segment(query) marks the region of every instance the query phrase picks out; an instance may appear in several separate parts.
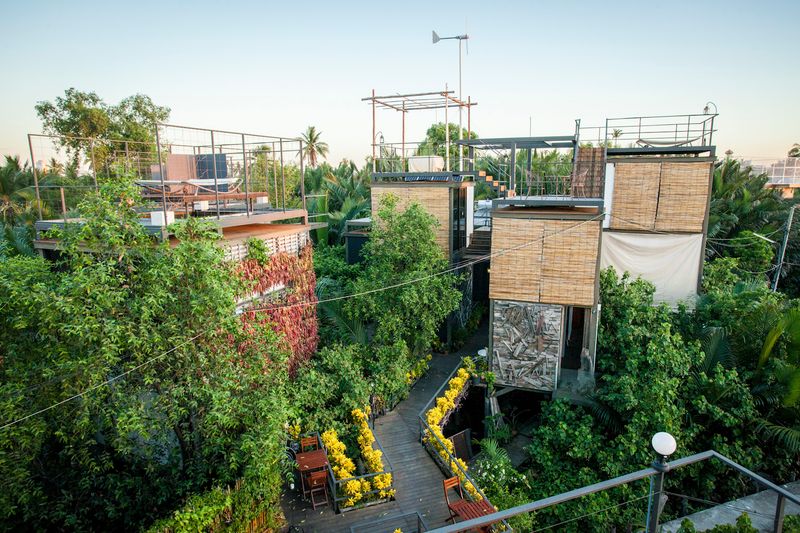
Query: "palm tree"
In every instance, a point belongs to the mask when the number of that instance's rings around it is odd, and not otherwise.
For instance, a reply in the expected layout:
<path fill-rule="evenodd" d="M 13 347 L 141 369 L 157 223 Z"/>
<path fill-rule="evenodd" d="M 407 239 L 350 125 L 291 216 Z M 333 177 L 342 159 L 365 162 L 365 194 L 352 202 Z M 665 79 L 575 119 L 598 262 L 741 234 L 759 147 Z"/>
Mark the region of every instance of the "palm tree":
<path fill-rule="evenodd" d="M 800 157 L 800 143 L 794 143 L 791 149 L 789 150 L 788 155 L 790 157 Z"/>
<path fill-rule="evenodd" d="M 613 143 L 614 147 L 617 147 L 619 137 L 622 135 L 623 131 L 620 129 L 614 129 L 612 132 Z"/>
<path fill-rule="evenodd" d="M 12 224 L 25 212 L 30 210 L 34 199 L 33 176 L 27 164 L 22 166 L 17 156 L 13 157 L 6 155 L 4 164 L 0 169 L 0 218 L 4 223 Z"/>
<path fill-rule="evenodd" d="M 329 150 L 328 144 L 320 140 L 321 136 L 321 132 L 318 132 L 314 126 L 308 126 L 306 132 L 302 134 L 302 138 L 305 144 L 304 151 L 304 156 L 308 158 L 309 164 L 312 167 L 316 167 L 318 155 L 325 159 Z"/>
<path fill-rule="evenodd" d="M 764 187 L 768 180 L 767 174 L 756 175 L 750 167 L 742 167 L 738 160 L 726 159 L 717 166 L 714 173 L 709 216 L 708 236 L 715 238 L 728 238 L 734 236 L 743 230 L 747 230 L 763 232 L 778 229 L 786 218 L 789 204 L 783 200 L 778 189 Z M 712 248 L 707 251 L 712 255 L 716 253 Z"/>

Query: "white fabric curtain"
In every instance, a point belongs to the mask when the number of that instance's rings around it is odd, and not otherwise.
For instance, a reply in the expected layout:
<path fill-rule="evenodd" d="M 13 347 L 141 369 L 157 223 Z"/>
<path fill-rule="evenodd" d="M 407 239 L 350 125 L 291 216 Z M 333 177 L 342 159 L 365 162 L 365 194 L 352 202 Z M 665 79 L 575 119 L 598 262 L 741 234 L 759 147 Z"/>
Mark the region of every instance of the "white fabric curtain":
<path fill-rule="evenodd" d="M 674 308 L 681 301 L 693 309 L 696 297 L 700 263 L 703 251 L 703 234 L 662 234 L 603 231 L 600 263 L 602 270 L 612 265 L 620 276 L 627 271 L 635 278 L 640 277 L 653 283 L 656 288 L 654 299 L 657 303 L 665 302 Z"/>

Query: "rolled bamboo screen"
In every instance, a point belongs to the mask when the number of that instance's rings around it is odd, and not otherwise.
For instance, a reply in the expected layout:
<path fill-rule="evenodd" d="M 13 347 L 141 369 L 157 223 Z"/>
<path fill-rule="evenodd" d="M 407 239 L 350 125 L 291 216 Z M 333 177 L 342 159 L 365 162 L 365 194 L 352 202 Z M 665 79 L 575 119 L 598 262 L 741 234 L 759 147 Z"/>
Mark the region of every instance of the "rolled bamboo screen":
<path fill-rule="evenodd" d="M 643 162 L 620 162 L 616 164 L 610 228 L 618 230 L 653 230 L 663 232 L 678 232 L 697 233 L 703 231 L 709 193 L 709 181 L 712 162 L 707 161 L 696 162 L 665 162 L 661 163 Z"/>
<path fill-rule="evenodd" d="M 373 218 L 376 218 L 381 198 L 386 194 L 393 194 L 398 198 L 397 209 L 402 211 L 413 203 L 417 203 L 429 213 L 436 218 L 439 224 L 435 231 L 437 244 L 442 248 L 447 257 L 450 253 L 450 189 L 446 187 L 426 187 L 422 186 L 392 187 L 381 187 L 373 185 L 371 189 L 372 212 Z"/>
<path fill-rule="evenodd" d="M 518 301 L 539 302 L 539 294 L 541 282 L 544 224 L 539 220 L 497 217 L 492 220 L 492 254 L 490 268 L 490 298 Z"/>
<path fill-rule="evenodd" d="M 603 194 L 605 171 L 605 147 L 579 147 L 573 171 L 572 184 L 572 197 L 597 198 L 601 198 Z"/>
<path fill-rule="evenodd" d="M 610 225 L 611 229 L 635 230 L 654 229 L 659 191 L 659 182 L 661 171 L 661 163 L 644 163 L 632 162 L 630 163 L 617 163 L 615 167 L 612 203 L 612 216 Z"/>
<path fill-rule="evenodd" d="M 711 162 L 690 163 L 663 163 L 661 171 L 661 182 L 658 207 L 655 223 L 655 229 L 659 231 L 672 232 L 702 232 L 704 223 L 709 192 L 709 183 L 711 167 Z"/>
<path fill-rule="evenodd" d="M 557 303 L 566 305 L 591 306 L 595 304 L 595 289 L 597 281 L 597 264 L 600 240 L 601 221 L 588 222 L 578 226 L 578 221 L 571 220 L 545 221 L 545 223 L 545 239 L 543 247 L 542 278 L 539 301 L 545 303 Z"/>
<path fill-rule="evenodd" d="M 590 306 L 595 304 L 596 271 L 601 228 L 600 221 L 584 222 L 576 220 L 556 220 L 496 217 L 492 224 L 492 252 L 489 297 L 497 299 L 567 305 Z"/>

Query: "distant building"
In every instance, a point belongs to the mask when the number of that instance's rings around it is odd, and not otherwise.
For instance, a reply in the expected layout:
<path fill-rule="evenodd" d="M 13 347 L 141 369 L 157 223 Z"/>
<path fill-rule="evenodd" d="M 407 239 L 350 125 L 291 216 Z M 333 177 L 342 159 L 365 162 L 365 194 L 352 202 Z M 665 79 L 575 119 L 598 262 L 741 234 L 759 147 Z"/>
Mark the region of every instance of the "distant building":
<path fill-rule="evenodd" d="M 794 189 L 800 188 L 800 158 L 796 157 L 788 157 L 768 164 L 758 163 L 748 160 L 743 160 L 742 165 L 751 167 L 756 174 L 767 174 L 769 179 L 767 186 L 773 188 L 777 188 L 781 190 L 784 197 L 791 198 L 794 194 Z"/>

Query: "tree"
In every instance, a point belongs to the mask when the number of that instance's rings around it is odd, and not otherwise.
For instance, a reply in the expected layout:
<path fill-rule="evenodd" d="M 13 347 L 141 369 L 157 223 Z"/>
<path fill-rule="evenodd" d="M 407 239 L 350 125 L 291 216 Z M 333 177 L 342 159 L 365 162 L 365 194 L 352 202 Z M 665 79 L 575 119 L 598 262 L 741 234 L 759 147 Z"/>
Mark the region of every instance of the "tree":
<path fill-rule="evenodd" d="M 170 108 L 156 105 L 149 96 L 138 94 L 125 98 L 116 105 L 110 105 L 94 92 L 83 92 L 73 88 L 68 88 L 63 97 L 57 97 L 53 102 L 47 101 L 38 102 L 35 109 L 42 122 L 44 133 L 58 137 L 57 143 L 64 148 L 74 164 L 78 163 L 82 157 L 87 158 L 94 168 L 101 167 L 112 152 L 125 152 L 125 141 L 147 144 L 146 146 L 138 145 L 134 149 L 141 152 L 155 150 L 155 128 L 157 123 L 168 120 Z M 89 139 L 98 139 L 95 143 Z"/>
<path fill-rule="evenodd" d="M 397 211 L 397 198 L 388 194 L 381 201 L 368 241 L 364 246 L 365 272 L 354 284 L 353 292 L 364 295 L 348 301 L 347 307 L 352 316 L 362 321 L 375 323 L 374 341 L 389 345 L 402 338 L 413 355 L 419 355 L 428 349 L 445 317 L 457 308 L 462 296 L 456 288 L 458 277 L 451 273 L 441 273 L 448 269 L 448 263 L 440 247 L 436 245 L 434 229 L 437 224 L 434 218 L 415 202 L 402 212 Z"/>
<path fill-rule="evenodd" d="M 744 230 L 759 232 L 768 232 L 777 230 L 786 218 L 789 204 L 783 200 L 778 189 L 764 187 L 769 180 L 766 174 L 755 175 L 751 167 L 742 167 L 739 160 L 727 159 L 717 165 L 714 171 L 710 204 L 708 235 L 711 240 L 707 254 L 711 256 L 721 253 L 716 250 L 713 239 L 729 239 Z"/>
<path fill-rule="evenodd" d="M 68 226 L 54 236 L 61 242 L 62 259 L 55 269 L 42 258 L 15 257 L 6 260 L 0 272 L 0 342 L 4 348 L 0 377 L 0 420 L 6 423 L 64 401 L 0 432 L 0 474 L 16 490 L 0 492 L 2 529 L 79 530 L 141 529 L 182 504 L 187 495 L 204 493 L 243 480 L 243 489 L 230 496 L 237 504 L 229 517 L 242 529 L 264 505 L 275 509 L 280 492 L 284 429 L 288 411 L 286 355 L 270 329 L 246 324 L 235 315 L 236 299 L 247 289 L 215 242 L 216 230 L 193 219 L 175 226 L 177 245 L 156 244 L 138 221 L 139 191 L 129 176 L 103 184 L 99 193 L 88 195 L 79 208 L 85 224 Z"/>
<path fill-rule="evenodd" d="M 427 131 L 425 138 L 416 151 L 417 155 L 436 155 L 446 158 L 446 128 L 444 123 L 437 123 L 430 126 Z M 459 125 L 450 123 L 448 128 L 449 132 L 450 148 L 450 164 L 451 168 L 458 168 L 459 146 L 455 144 L 459 139 Z M 478 135 L 474 131 L 472 132 L 462 129 L 462 135 L 463 139 L 477 139 Z"/>
<path fill-rule="evenodd" d="M 27 165 L 21 165 L 18 156 L 5 156 L 5 161 L 0 170 L 0 216 L 4 224 L 10 225 L 15 223 L 26 211 L 30 210 L 35 200 L 34 183 L 32 172 Z"/>
<path fill-rule="evenodd" d="M 322 141 L 321 140 L 321 132 L 318 132 L 314 126 L 308 126 L 306 130 L 302 135 L 302 138 L 305 144 L 304 149 L 304 156 L 309 160 L 309 165 L 313 168 L 317 166 L 318 155 L 325 159 L 329 150 L 328 144 Z"/>

